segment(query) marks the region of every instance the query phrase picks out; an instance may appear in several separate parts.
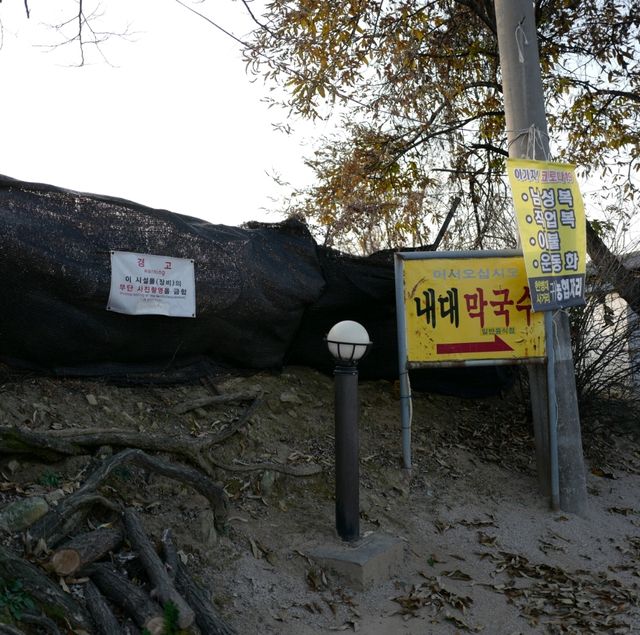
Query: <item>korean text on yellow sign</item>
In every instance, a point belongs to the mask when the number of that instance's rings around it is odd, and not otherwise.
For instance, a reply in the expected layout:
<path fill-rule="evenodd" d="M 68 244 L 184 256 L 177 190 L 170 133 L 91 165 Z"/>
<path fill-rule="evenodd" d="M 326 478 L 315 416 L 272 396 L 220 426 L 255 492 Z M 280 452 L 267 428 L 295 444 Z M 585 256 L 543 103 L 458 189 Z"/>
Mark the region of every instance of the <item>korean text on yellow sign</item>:
<path fill-rule="evenodd" d="M 583 304 L 586 263 L 586 232 L 583 203 L 572 165 L 537 161 L 508 159 L 507 166 L 527 273 L 530 285 L 534 310 L 547 310 Z"/>
<path fill-rule="evenodd" d="M 403 261 L 403 281 L 408 363 L 456 363 L 468 360 L 514 360 L 545 357 L 543 315 L 532 311 L 531 299 L 522 257 L 444 258 L 429 258 Z"/>

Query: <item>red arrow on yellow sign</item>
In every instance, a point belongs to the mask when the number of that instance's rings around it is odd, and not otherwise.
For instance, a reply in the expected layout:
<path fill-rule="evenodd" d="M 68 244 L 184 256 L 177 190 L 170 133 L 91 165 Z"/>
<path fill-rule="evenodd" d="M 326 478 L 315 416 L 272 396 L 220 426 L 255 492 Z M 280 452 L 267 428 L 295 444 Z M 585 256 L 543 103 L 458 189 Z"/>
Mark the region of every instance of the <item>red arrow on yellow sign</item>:
<path fill-rule="evenodd" d="M 511 351 L 514 349 L 496 334 L 493 341 L 467 342 L 437 344 L 436 349 L 438 354 L 450 354 L 473 353 L 496 352 Z"/>

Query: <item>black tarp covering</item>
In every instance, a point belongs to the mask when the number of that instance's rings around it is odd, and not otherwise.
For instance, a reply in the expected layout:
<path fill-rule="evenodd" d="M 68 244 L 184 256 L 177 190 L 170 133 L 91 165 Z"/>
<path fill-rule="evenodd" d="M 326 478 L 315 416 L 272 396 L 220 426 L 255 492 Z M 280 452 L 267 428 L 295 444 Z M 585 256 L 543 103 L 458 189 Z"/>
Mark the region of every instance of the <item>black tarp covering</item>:
<path fill-rule="evenodd" d="M 0 313 L 0 360 L 11 365 L 67 376 L 94 376 L 127 381 L 181 381 L 215 373 L 218 368 L 255 369 L 278 368 L 284 363 L 301 364 L 329 372 L 333 366 L 323 338 L 334 323 L 349 318 L 363 323 L 375 345 L 360 367 L 362 377 L 394 379 L 398 374 L 393 260 L 390 252 L 363 259 L 318 246 L 302 223 L 292 220 L 276 224 L 251 223 L 242 228 L 216 225 L 198 219 L 113 198 L 75 192 L 47 185 L 28 183 L 0 176 L 0 274 L 3 280 Z M 173 318 L 153 315 L 133 316 L 106 311 L 111 275 L 110 250 L 193 259 L 195 264 L 197 318 Z M 434 370 L 411 373 L 415 388 L 469 396 L 495 393 L 504 385 L 502 368 L 477 370 L 467 369 Z"/>
<path fill-rule="evenodd" d="M 292 222 L 244 229 L 218 225 L 162 210 L 156 210 L 119 199 L 83 194 L 45 185 L 26 183 L 0 176 L 0 270 L 3 280 L 0 319 L 0 355 L 5 359 L 50 370 L 62 367 L 72 375 L 74 366 L 82 373 L 115 373 L 127 363 L 170 369 L 173 362 L 200 355 L 210 356 L 217 362 L 245 368 L 264 368 L 280 366 L 301 322 L 304 310 L 320 296 L 324 286 L 314 241 L 302 223 Z M 110 285 L 110 254 L 110 249 L 195 259 L 197 319 L 123 315 L 106 311 Z"/>

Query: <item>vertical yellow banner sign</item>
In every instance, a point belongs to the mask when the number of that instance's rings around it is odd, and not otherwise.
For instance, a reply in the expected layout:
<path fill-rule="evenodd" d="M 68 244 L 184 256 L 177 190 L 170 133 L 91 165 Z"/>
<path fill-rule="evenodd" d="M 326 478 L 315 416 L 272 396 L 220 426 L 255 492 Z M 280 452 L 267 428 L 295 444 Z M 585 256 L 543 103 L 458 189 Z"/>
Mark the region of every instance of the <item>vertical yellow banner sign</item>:
<path fill-rule="evenodd" d="M 586 263 L 586 231 L 583 202 L 575 176 L 575 169 L 573 165 L 520 159 L 507 159 L 507 169 L 512 191 L 516 215 L 531 295 L 533 310 L 543 311 L 584 304 L 584 294 Z"/>

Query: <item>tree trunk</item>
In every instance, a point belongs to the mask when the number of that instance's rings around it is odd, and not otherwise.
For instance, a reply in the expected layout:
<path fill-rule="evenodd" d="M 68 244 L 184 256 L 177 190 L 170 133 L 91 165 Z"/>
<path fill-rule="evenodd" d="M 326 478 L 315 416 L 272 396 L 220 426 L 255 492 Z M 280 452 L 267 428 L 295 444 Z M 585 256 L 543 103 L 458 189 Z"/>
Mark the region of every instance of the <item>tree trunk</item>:
<path fill-rule="evenodd" d="M 587 252 L 603 277 L 608 280 L 619 294 L 636 314 L 640 316 L 640 276 L 634 271 L 628 270 L 617 256 L 610 251 L 588 221 L 586 225 L 587 247 Z"/>

